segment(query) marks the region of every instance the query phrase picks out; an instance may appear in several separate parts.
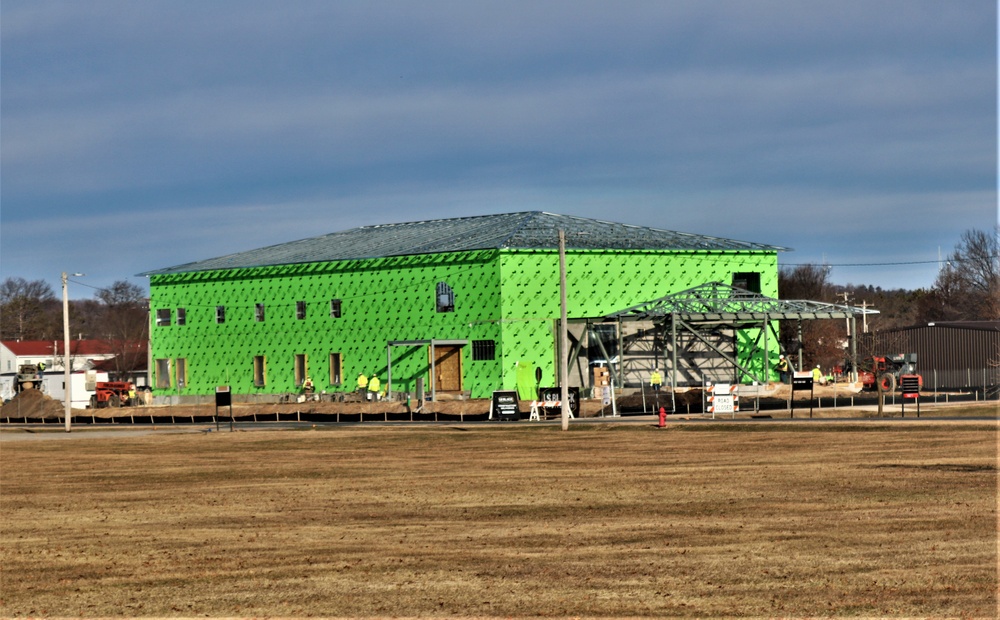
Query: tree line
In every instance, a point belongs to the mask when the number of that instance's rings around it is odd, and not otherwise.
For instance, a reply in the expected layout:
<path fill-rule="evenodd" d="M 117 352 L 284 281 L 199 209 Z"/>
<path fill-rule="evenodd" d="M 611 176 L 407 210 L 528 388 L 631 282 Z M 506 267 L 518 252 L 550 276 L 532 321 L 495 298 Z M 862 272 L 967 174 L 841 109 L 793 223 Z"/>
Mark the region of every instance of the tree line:
<path fill-rule="evenodd" d="M 120 376 L 127 375 L 146 366 L 147 357 L 145 344 L 148 340 L 148 300 L 142 288 L 125 280 L 115 281 L 110 287 L 97 290 L 93 299 L 69 301 L 69 329 L 72 340 L 95 339 L 107 342 L 115 356 L 113 373 Z M 28 281 L 19 277 L 7 277 L 0 285 L 0 339 L 26 341 L 63 341 L 63 328 L 62 302 L 48 283 L 42 280 Z"/>
<path fill-rule="evenodd" d="M 868 285 L 835 285 L 829 281 L 829 269 L 819 265 L 804 265 L 779 269 L 779 297 L 783 299 L 805 299 L 843 305 L 862 306 L 877 309 L 880 313 L 867 317 L 868 332 L 946 321 L 1000 321 L 1000 226 L 991 231 L 967 230 L 940 270 L 932 288 L 915 290 L 897 289 L 888 290 Z M 844 347 L 848 326 L 844 320 L 819 320 L 802 322 L 802 345 L 805 368 L 820 365 L 824 370 L 844 362 Z M 781 327 L 780 337 L 785 351 L 798 353 L 798 326 L 786 321 Z M 872 354 L 886 354 L 878 351 L 858 351 L 859 359 Z M 862 332 L 864 323 L 859 318 L 856 329 Z"/>
<path fill-rule="evenodd" d="M 864 304 L 880 312 L 867 318 L 868 332 L 922 324 L 934 321 L 1000 320 L 1000 227 L 991 231 L 967 230 L 940 271 L 932 288 L 914 290 L 896 289 L 888 290 L 868 285 L 836 285 L 830 282 L 828 269 L 820 265 L 804 265 L 779 269 L 779 297 L 783 299 L 801 299 L 856 306 Z M 147 341 L 149 326 L 148 301 L 142 288 L 123 280 L 97 291 L 93 299 L 70 301 L 70 331 L 74 339 L 99 339 L 109 341 L 117 353 L 121 372 L 128 372 L 145 364 L 145 354 L 134 351 L 134 343 Z M 3 340 L 63 340 L 61 303 L 50 285 L 40 280 L 30 281 L 10 276 L 0 284 L 0 334 Z M 844 346 L 848 326 L 843 320 L 818 320 L 802 322 L 802 347 L 806 368 L 818 364 L 827 369 L 844 361 Z M 781 326 L 781 339 L 785 352 L 798 353 L 798 326 L 786 321 Z"/>

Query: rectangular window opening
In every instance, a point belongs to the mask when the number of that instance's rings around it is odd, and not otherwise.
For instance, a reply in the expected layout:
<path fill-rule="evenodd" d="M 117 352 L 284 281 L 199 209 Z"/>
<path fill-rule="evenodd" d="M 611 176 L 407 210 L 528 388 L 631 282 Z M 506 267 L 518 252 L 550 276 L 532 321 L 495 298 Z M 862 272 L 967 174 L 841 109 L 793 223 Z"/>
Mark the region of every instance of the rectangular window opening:
<path fill-rule="evenodd" d="M 176 309 L 176 324 L 179 326 L 186 325 L 186 309 L 181 307 Z"/>
<path fill-rule="evenodd" d="M 225 306 L 221 305 L 216 306 L 216 323 L 221 324 L 225 323 Z"/>
<path fill-rule="evenodd" d="M 176 364 L 176 375 L 177 387 L 181 389 L 185 388 L 187 384 L 187 373 L 186 358 L 178 358 L 175 360 Z"/>
<path fill-rule="evenodd" d="M 445 282 L 439 282 L 436 286 L 436 311 L 441 313 L 450 312 L 454 312 L 455 308 L 455 299 L 453 289 Z"/>
<path fill-rule="evenodd" d="M 253 361 L 253 382 L 255 386 L 260 387 L 264 386 L 266 382 L 266 373 L 265 356 L 254 356 Z"/>
<path fill-rule="evenodd" d="M 171 367 L 170 360 L 166 358 L 159 358 L 155 360 L 156 383 L 156 387 L 159 389 L 169 389 L 171 386 Z"/>
<path fill-rule="evenodd" d="M 294 368 L 295 386 L 302 386 L 305 380 L 307 373 L 307 358 L 305 354 L 296 354 L 294 361 Z"/>
<path fill-rule="evenodd" d="M 757 294 L 761 294 L 761 274 L 758 272 L 734 272 L 732 278 L 732 286 L 736 288 L 740 288 Z"/>
<path fill-rule="evenodd" d="M 472 357 L 473 361 L 489 361 L 495 359 L 495 340 L 474 340 L 472 343 Z"/>
<path fill-rule="evenodd" d="M 169 326 L 171 323 L 171 309 L 156 309 L 156 326 L 158 327 Z"/>
<path fill-rule="evenodd" d="M 608 364 L 610 360 L 618 356 L 617 324 L 602 323 L 592 325 L 587 349 L 588 363 L 592 365 L 597 364 Z"/>
<path fill-rule="evenodd" d="M 263 303 L 255 304 L 255 322 L 263 322 L 265 319 L 265 307 Z"/>
<path fill-rule="evenodd" d="M 301 320 L 306 318 L 306 301 L 296 301 L 296 319 Z"/>
<path fill-rule="evenodd" d="M 333 385 L 338 386 L 342 384 L 342 357 L 341 353 L 331 353 L 329 357 L 330 377 L 330 384 Z"/>
<path fill-rule="evenodd" d="M 330 314 L 332 318 L 337 318 L 341 317 L 341 299 L 330 299 Z"/>

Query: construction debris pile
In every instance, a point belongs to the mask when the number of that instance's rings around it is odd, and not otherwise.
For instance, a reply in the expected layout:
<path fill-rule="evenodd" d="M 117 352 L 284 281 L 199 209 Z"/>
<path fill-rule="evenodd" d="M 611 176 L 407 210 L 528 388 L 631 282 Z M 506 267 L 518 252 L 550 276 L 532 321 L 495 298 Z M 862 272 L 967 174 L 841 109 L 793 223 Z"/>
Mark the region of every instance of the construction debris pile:
<path fill-rule="evenodd" d="M 15 397 L 3 404 L 0 408 L 0 419 L 9 419 L 13 420 L 26 418 L 31 419 L 63 419 L 65 411 L 64 402 L 53 399 L 37 389 L 26 389 L 17 393 Z M 72 415 L 81 415 L 80 411 L 74 410 Z"/>

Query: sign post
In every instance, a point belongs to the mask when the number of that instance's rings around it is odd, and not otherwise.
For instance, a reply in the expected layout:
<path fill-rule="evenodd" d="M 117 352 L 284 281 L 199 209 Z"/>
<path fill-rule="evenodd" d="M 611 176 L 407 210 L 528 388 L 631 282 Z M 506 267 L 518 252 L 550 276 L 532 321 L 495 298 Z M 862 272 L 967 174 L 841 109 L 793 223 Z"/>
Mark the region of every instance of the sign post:
<path fill-rule="evenodd" d="M 215 409 L 215 416 L 216 430 L 219 431 L 219 407 L 229 407 L 230 427 L 230 431 L 233 432 L 234 428 L 234 423 L 232 411 L 232 406 L 230 386 L 219 386 L 216 388 Z"/>
<path fill-rule="evenodd" d="M 813 418 L 813 376 L 809 370 L 804 372 L 794 372 L 792 379 L 791 418 L 794 418 L 794 392 L 807 390 L 811 393 L 809 399 L 810 404 L 809 406 L 810 410 L 809 417 Z"/>
<path fill-rule="evenodd" d="M 508 391 L 493 391 L 492 396 L 490 414 L 489 418 L 501 421 L 516 421 L 520 420 L 521 414 L 519 407 L 518 393 L 515 389 Z"/>
<path fill-rule="evenodd" d="M 921 376 L 914 374 L 900 375 L 900 384 L 902 393 L 901 406 L 902 417 L 905 417 L 905 402 L 907 398 L 912 398 L 916 401 L 917 409 L 917 417 L 920 417 L 919 399 L 921 386 Z"/>
<path fill-rule="evenodd" d="M 707 383 L 704 391 L 707 401 L 707 411 L 712 413 L 712 419 L 715 419 L 715 413 L 731 413 L 734 420 L 735 418 L 735 413 L 739 411 L 739 399 L 738 386 L 730 384 L 715 384 Z"/>

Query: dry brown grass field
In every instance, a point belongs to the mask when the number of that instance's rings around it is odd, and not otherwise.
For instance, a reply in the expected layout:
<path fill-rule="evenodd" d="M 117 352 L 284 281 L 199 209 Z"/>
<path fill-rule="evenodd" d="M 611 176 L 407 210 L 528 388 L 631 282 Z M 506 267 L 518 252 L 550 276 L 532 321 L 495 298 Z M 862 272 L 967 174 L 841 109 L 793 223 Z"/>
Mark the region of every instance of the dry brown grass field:
<path fill-rule="evenodd" d="M 429 616 L 522 617 L 526 616 L 997 617 L 997 422 L 967 424 L 692 424 L 659 429 L 646 425 L 580 424 L 563 433 L 555 426 L 504 425 L 324 427 L 306 430 L 192 433 L 162 432 L 111 437 L 80 432 L 64 440 L 3 442 L 0 454 L 0 616 Z"/>

